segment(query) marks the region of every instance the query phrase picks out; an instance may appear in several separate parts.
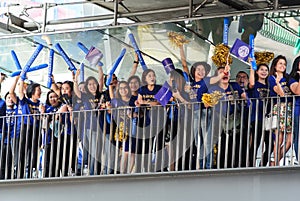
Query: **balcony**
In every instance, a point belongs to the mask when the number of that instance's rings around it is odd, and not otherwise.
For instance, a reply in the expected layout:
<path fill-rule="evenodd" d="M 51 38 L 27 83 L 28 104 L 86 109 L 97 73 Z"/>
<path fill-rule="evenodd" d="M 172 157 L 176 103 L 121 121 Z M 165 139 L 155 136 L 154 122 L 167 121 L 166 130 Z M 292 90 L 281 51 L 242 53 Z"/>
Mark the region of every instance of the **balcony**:
<path fill-rule="evenodd" d="M 11 116 L 1 117 L 3 129 L 4 122 L 21 121 L 20 136 L 9 135 L 1 139 L 1 168 L 3 178 L 0 182 L 3 200 L 10 200 L 17 199 L 30 200 L 43 196 L 43 200 L 63 199 L 86 200 L 99 199 L 122 200 L 154 200 L 175 200 L 192 199 L 199 195 L 201 199 L 212 200 L 225 198 L 236 200 L 242 196 L 247 200 L 268 200 L 275 199 L 271 195 L 277 187 L 278 181 L 283 185 L 285 194 L 279 194 L 281 198 L 294 193 L 299 182 L 299 172 L 294 145 L 284 151 L 283 159 L 273 166 L 269 166 L 269 161 L 273 161 L 274 155 L 272 149 L 258 148 L 256 153 L 250 150 L 254 142 L 258 140 L 257 126 L 259 122 L 254 123 L 254 128 L 250 128 L 249 121 L 240 121 L 239 128 L 237 119 L 243 119 L 247 116 L 251 118 L 251 112 L 246 112 L 246 108 L 252 111 L 253 102 L 260 101 L 252 99 L 251 104 L 247 106 L 246 102 L 239 100 L 233 104 L 234 129 L 229 133 L 229 120 L 225 121 L 225 128 L 220 124 L 222 116 L 230 116 L 230 109 L 221 115 L 217 106 L 210 109 L 202 108 L 200 103 L 179 105 L 175 104 L 165 107 L 140 108 L 137 110 L 129 107 L 106 110 L 74 111 L 73 114 L 63 113 L 22 116 Z M 201 138 L 196 139 L 193 133 L 194 123 L 198 126 L 197 129 L 209 127 L 209 121 L 212 125 L 211 140 L 203 144 Z M 136 124 L 133 118 L 129 118 L 132 112 L 140 113 L 149 111 L 139 119 L 144 123 Z M 117 135 L 116 131 L 121 121 L 124 116 L 128 117 L 128 124 L 123 124 L 124 128 L 119 130 L 123 137 Z M 230 105 L 230 101 L 219 101 L 220 111 Z M 139 155 L 137 149 L 133 150 L 134 138 L 142 147 Z M 274 133 L 276 129 L 261 133 L 261 143 L 269 133 Z M 7 131 L 18 131 L 17 124 L 6 127 Z M 178 116 L 167 115 L 167 110 L 175 111 L 177 107 Z M 273 135 L 269 145 L 280 146 Z M 267 154 L 266 161 L 261 157 L 263 149 Z M 212 152 L 206 153 L 207 146 L 214 147 Z M 206 166 L 208 157 L 212 159 L 210 165 Z M 292 140 L 295 130 L 300 128 L 292 127 Z M 256 116 L 263 111 L 254 110 Z M 196 113 L 204 112 L 198 119 Z M 268 103 L 272 106 L 274 100 L 270 99 Z M 127 141 L 130 149 L 125 151 Z M 30 133 L 30 127 L 37 128 Z M 19 150 L 12 149 L 19 144 Z M 202 134 L 200 130 L 197 134 L 199 138 Z M 242 110 L 237 112 L 238 104 Z M 84 169 L 83 163 L 87 165 L 88 169 Z M 95 144 L 87 139 L 96 140 Z M 126 138 L 126 128 L 128 128 L 128 135 Z M 256 143 L 261 147 L 267 145 Z M 250 160 L 252 152 L 254 159 Z M 293 97 L 293 106 L 296 97 Z M 128 156 L 125 162 L 126 151 Z M 207 116 L 204 121 L 203 114 Z M 15 174 L 13 169 L 17 166 Z M 267 109 L 262 112 L 267 114 Z M 178 129 L 175 133 L 176 124 Z M 30 146 L 29 140 L 33 142 Z"/>

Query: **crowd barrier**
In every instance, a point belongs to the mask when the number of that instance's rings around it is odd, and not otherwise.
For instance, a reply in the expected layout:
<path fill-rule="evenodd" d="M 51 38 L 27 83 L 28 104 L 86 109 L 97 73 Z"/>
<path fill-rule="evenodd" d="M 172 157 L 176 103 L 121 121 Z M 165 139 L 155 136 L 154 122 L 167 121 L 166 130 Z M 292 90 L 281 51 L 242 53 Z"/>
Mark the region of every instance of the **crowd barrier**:
<path fill-rule="evenodd" d="M 1 117 L 2 126 L 0 154 L 1 179 L 18 179 L 97 175 L 142 173 L 212 169 L 252 167 L 266 166 L 297 165 L 299 156 L 298 149 L 299 115 L 296 97 L 254 99 L 250 101 L 240 100 L 233 100 L 221 101 L 213 107 L 206 107 L 201 103 L 195 103 L 181 104 L 175 103 L 165 106 L 142 106 L 137 108 L 127 107 L 81 111 L 74 111 L 70 113 L 58 113 L 31 115 L 17 115 Z M 270 129 L 266 130 L 267 125 L 266 120 L 268 116 L 272 120 Z"/>

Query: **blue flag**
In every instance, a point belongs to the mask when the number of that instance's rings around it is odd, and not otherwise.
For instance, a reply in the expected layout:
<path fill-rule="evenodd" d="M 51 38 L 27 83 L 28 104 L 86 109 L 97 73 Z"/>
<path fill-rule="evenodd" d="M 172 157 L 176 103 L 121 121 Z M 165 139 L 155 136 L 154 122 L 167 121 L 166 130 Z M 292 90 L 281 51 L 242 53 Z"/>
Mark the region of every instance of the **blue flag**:
<path fill-rule="evenodd" d="M 237 38 L 233 45 L 230 51 L 230 53 L 234 55 L 238 58 L 242 60 L 247 61 L 250 53 L 250 46 L 244 42 L 238 39 Z"/>
<path fill-rule="evenodd" d="M 170 85 L 165 81 L 165 82 L 161 88 L 155 96 L 154 96 L 157 101 L 163 106 L 167 105 L 167 104 L 172 96 L 172 93 Z"/>

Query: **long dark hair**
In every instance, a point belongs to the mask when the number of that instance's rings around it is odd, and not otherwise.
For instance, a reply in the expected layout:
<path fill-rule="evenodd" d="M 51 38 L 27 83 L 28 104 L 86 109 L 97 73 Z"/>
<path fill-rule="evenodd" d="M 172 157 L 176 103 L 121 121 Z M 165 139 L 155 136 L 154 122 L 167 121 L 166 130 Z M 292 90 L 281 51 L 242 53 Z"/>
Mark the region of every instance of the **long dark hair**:
<path fill-rule="evenodd" d="M 299 74 L 297 73 L 299 70 L 300 56 L 299 56 L 295 58 L 292 66 L 292 69 L 289 76 L 290 78 L 294 78 L 297 82 L 299 79 Z"/>
<path fill-rule="evenodd" d="M 155 73 L 153 74 L 156 75 L 155 71 L 151 69 L 147 69 L 143 71 L 142 76 L 142 84 L 145 86 L 149 84 L 146 82 L 146 76 L 151 72 Z"/>
<path fill-rule="evenodd" d="M 28 86 L 26 90 L 26 94 L 28 98 L 32 98 L 32 96 L 35 92 L 37 87 L 40 87 L 40 84 L 36 83 L 33 83 L 29 85 Z"/>
<path fill-rule="evenodd" d="M 125 84 L 128 90 L 128 93 L 127 98 L 130 98 L 131 96 L 131 91 L 129 85 L 130 84 L 126 81 L 121 81 L 119 82 L 118 83 L 116 93 L 116 98 L 122 99 L 121 98 L 121 96 L 119 90 L 121 84 Z"/>
<path fill-rule="evenodd" d="M 86 93 L 92 94 L 91 93 L 88 88 L 88 85 L 89 81 L 94 80 L 97 84 L 96 96 L 100 94 L 99 89 L 99 84 L 96 78 L 92 76 L 89 76 L 86 80 L 84 84 L 84 86 Z"/>
<path fill-rule="evenodd" d="M 266 63 L 262 63 L 257 66 L 257 70 L 255 72 L 255 81 L 258 81 L 258 76 L 256 72 L 257 71 L 263 66 L 267 67 L 267 68 L 269 72 L 269 68 L 267 64 Z M 266 78 L 266 81 L 268 81 L 268 78 L 269 74 Z"/>
<path fill-rule="evenodd" d="M 276 73 L 275 75 L 276 70 L 275 68 L 279 60 L 281 59 L 285 60 L 286 64 L 287 62 L 287 61 L 286 57 L 282 55 L 279 55 L 275 58 L 274 58 L 271 64 L 269 75 L 272 75 L 276 77 Z M 286 71 L 286 69 L 283 73 L 283 77 L 287 78 Z"/>
<path fill-rule="evenodd" d="M 176 67 L 176 69 L 171 71 L 170 73 L 170 77 L 174 79 L 177 85 L 177 87 L 180 93 L 181 92 L 184 90 L 185 82 L 183 74 L 183 71 L 181 69 L 177 69 Z"/>
<path fill-rule="evenodd" d="M 52 93 L 56 94 L 57 95 L 58 105 L 58 107 L 61 103 L 59 100 L 59 98 L 57 94 L 54 92 L 56 91 L 51 90 L 47 92 L 46 99 L 46 103 L 45 101 L 46 105 L 51 106 L 50 101 L 50 94 Z"/>
<path fill-rule="evenodd" d="M 206 77 L 209 73 L 211 69 L 211 67 L 207 62 L 201 61 L 202 62 L 197 62 L 193 64 L 190 70 L 190 74 L 193 80 L 195 80 L 195 72 L 197 67 L 201 65 L 204 67 L 205 71 L 205 75 Z"/>

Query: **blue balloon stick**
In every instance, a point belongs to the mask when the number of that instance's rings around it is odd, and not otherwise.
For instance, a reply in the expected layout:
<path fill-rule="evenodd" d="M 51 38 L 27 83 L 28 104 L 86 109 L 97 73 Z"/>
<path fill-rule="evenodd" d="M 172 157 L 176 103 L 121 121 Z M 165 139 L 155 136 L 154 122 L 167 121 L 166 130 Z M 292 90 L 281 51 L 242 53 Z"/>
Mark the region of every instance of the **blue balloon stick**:
<path fill-rule="evenodd" d="M 136 41 L 133 34 L 131 33 L 128 35 L 133 47 L 134 47 L 134 49 L 137 55 L 138 55 L 139 61 L 144 71 L 145 70 L 147 69 L 147 67 L 143 58 L 140 50 L 139 49 Z"/>
<path fill-rule="evenodd" d="M 68 56 L 62 48 L 58 42 L 57 44 L 56 42 L 55 47 L 63 58 L 68 66 L 69 66 L 69 70 L 75 72 L 76 72 L 77 69 L 76 68 Z"/>
<path fill-rule="evenodd" d="M 111 82 L 112 80 L 112 76 L 117 68 L 119 64 L 124 56 L 126 52 L 126 48 L 123 48 L 119 56 L 115 62 L 108 76 L 108 78 L 106 82 L 107 87 Z"/>
<path fill-rule="evenodd" d="M 54 50 L 52 49 L 50 49 L 49 55 L 49 59 L 48 74 L 48 78 L 47 87 L 50 88 L 51 88 L 52 82 L 53 67 L 54 55 Z"/>

